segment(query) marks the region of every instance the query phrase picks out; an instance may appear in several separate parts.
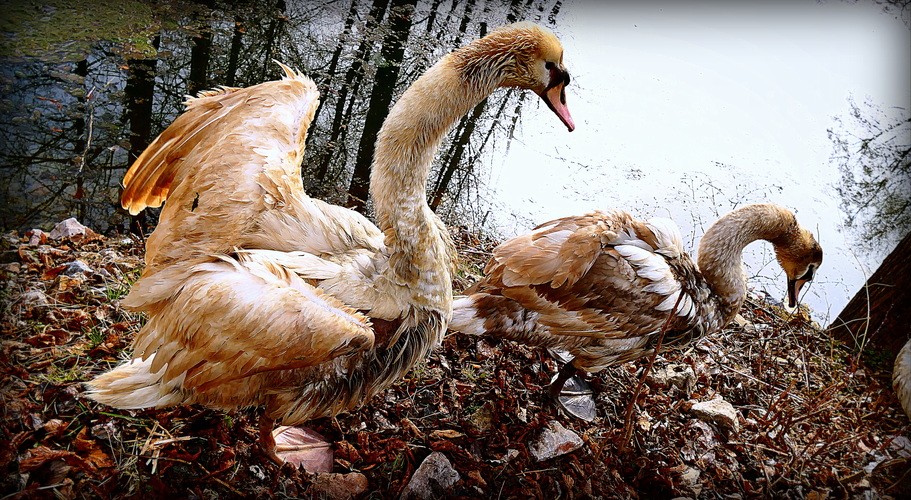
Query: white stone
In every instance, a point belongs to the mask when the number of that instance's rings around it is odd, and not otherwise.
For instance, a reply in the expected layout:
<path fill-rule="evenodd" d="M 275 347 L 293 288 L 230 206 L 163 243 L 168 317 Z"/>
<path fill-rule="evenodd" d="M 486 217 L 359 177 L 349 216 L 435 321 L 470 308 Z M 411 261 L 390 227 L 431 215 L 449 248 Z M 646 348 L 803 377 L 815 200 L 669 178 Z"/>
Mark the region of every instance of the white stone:
<path fill-rule="evenodd" d="M 26 292 L 20 295 L 20 300 L 21 304 L 25 305 L 34 306 L 39 306 L 48 305 L 49 301 L 47 297 L 43 292 L 35 290 Z"/>
<path fill-rule="evenodd" d="M 530 451 L 537 461 L 544 461 L 576 450 L 583 446 L 584 443 L 577 433 L 567 429 L 557 421 L 550 421 L 537 439 L 529 448 Z"/>
<path fill-rule="evenodd" d="M 73 261 L 68 263 L 67 263 L 65 268 L 59 273 L 63 275 L 72 277 L 75 276 L 83 276 L 88 273 L 92 273 L 94 270 L 81 260 L 77 259 Z"/>
<path fill-rule="evenodd" d="M 703 421 L 715 424 L 727 430 L 731 430 L 735 432 L 739 432 L 739 422 L 737 412 L 731 404 L 719 396 L 717 396 L 713 399 L 708 401 L 695 403 L 691 408 L 691 412 L 698 418 Z"/>
<path fill-rule="evenodd" d="M 69 218 L 57 224 L 48 236 L 52 239 L 60 239 L 70 237 L 79 234 L 85 234 L 88 228 L 79 223 L 77 219 L 73 218 Z"/>
<path fill-rule="evenodd" d="M 28 246 L 37 246 L 42 244 L 42 235 L 48 234 L 40 229 L 32 229 L 25 234 L 29 239 Z"/>
<path fill-rule="evenodd" d="M 648 376 L 648 380 L 651 384 L 667 387 L 675 387 L 689 394 L 696 379 L 695 373 L 689 364 L 679 363 L 660 367 L 651 371 Z"/>

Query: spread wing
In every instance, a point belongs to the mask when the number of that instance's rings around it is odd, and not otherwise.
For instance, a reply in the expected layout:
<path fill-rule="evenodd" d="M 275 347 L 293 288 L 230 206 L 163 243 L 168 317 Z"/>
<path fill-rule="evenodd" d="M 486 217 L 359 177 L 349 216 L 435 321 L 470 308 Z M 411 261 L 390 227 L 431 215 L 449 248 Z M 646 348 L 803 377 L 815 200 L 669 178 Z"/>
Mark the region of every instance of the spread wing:
<path fill-rule="evenodd" d="M 244 190 L 257 189 L 251 181 L 264 171 L 273 171 L 276 175 L 300 176 L 300 165 L 307 131 L 316 109 L 319 95 L 314 82 L 283 65 L 286 75 L 282 80 L 267 82 L 246 88 L 227 88 L 203 93 L 186 101 L 187 110 L 156 138 L 136 160 L 125 175 L 121 204 L 134 215 L 146 207 L 156 207 L 177 194 L 192 195 L 214 190 L 227 197 L 244 197 Z M 172 200 L 172 204 L 181 204 L 188 200 Z"/>
<path fill-rule="evenodd" d="M 146 359 L 153 354 L 151 373 L 164 370 L 163 381 L 182 380 L 182 386 L 202 392 L 214 386 L 263 372 L 294 369 L 319 364 L 333 358 L 372 348 L 375 338 L 369 320 L 363 315 L 301 279 L 296 271 L 313 276 L 328 276 L 338 272 L 337 265 L 312 256 L 300 256 L 295 264 L 293 256 L 277 253 L 283 259 L 273 259 L 270 252 L 240 252 L 233 257 L 223 256 L 216 261 L 196 265 L 188 276 L 162 272 L 137 284 L 129 299 L 145 304 L 142 309 L 150 314 L 150 319 L 134 341 L 135 356 Z M 294 264 L 291 270 L 283 264 Z"/>
<path fill-rule="evenodd" d="M 147 207 L 159 206 L 166 200 L 156 231 L 146 240 L 147 275 L 175 262 L 198 262 L 208 260 L 210 255 L 229 252 L 236 247 L 328 254 L 356 249 L 382 250 L 384 239 L 382 233 L 360 213 L 307 197 L 303 187 L 300 170 L 307 132 L 319 102 L 317 88 L 311 80 L 283 65 L 284 79 L 241 89 L 229 88 L 205 93 L 187 101 L 187 110 L 156 138 L 131 167 L 124 178 L 125 187 L 121 199 L 123 206 L 134 214 Z"/>

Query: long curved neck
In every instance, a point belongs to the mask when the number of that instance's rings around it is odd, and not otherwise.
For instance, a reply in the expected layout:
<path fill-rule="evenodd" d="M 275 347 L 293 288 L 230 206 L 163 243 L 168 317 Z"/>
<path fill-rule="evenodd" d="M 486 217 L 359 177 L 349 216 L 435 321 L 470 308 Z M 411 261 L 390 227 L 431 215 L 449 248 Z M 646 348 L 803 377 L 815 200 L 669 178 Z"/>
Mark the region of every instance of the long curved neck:
<path fill-rule="evenodd" d="M 467 84 L 461 77 L 451 54 L 444 58 L 426 72 L 405 92 L 392 109 L 378 135 L 370 185 L 378 226 L 385 234 L 387 246 L 390 250 L 390 267 L 386 274 L 396 282 L 410 287 L 420 295 L 422 289 L 449 286 L 449 270 L 452 265 L 451 239 L 426 203 L 426 185 L 433 157 L 446 133 L 455 122 L 496 88 L 495 82 L 485 85 Z M 428 298 L 434 301 L 441 300 L 448 305 L 452 297 Z"/>
<path fill-rule="evenodd" d="M 728 213 L 711 226 L 700 241 L 698 256 L 698 266 L 706 281 L 721 301 L 725 309 L 736 311 L 743 303 L 746 293 L 746 282 L 742 262 L 743 249 L 752 242 L 760 239 L 774 241 L 793 230 L 796 226 L 794 215 L 773 205 L 760 204 L 746 206 Z"/>

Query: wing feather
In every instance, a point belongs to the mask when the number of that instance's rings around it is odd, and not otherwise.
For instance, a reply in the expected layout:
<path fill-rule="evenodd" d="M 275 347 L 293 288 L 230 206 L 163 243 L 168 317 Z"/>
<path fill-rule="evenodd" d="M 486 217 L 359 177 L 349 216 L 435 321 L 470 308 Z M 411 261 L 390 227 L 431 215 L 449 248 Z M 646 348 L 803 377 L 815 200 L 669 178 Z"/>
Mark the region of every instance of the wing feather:
<path fill-rule="evenodd" d="M 294 175 L 302 155 L 306 133 L 318 103 L 318 91 L 312 81 L 282 65 L 286 72 L 284 80 L 267 82 L 246 88 L 224 88 L 203 93 L 186 101 L 187 110 L 156 138 L 136 160 L 125 175 L 121 204 L 134 215 L 145 208 L 160 206 L 173 192 L 174 185 L 185 179 L 200 179 L 203 183 L 209 177 L 203 174 L 209 169 L 217 168 L 219 175 L 229 181 L 244 178 L 240 171 L 230 172 L 223 170 L 232 163 L 221 161 L 222 156 L 232 152 L 225 144 L 226 138 L 237 131 L 244 131 L 240 145 L 250 151 L 268 151 L 274 154 L 262 155 L 260 169 L 278 168 Z M 288 162 L 280 153 L 291 149 L 297 162 Z M 236 168 L 246 170 L 251 167 L 247 164 L 236 164 Z M 203 191 L 200 186 L 189 191 Z"/>
<path fill-rule="evenodd" d="M 374 336 L 370 322 L 365 316 L 307 283 L 281 262 L 271 259 L 268 252 L 239 253 L 237 260 L 223 255 L 219 261 L 196 266 L 193 273 L 179 283 L 172 283 L 173 293 L 165 306 L 151 316 L 149 322 L 137 336 L 135 343 L 135 356 L 147 359 L 154 354 L 151 370 L 154 374 L 163 369 L 165 382 L 183 377 L 183 388 L 203 391 L 215 385 L 269 371 L 294 369 L 319 364 L 336 357 L 368 349 L 373 346 Z M 300 266 L 316 267 L 313 262 L 308 261 Z"/>
<path fill-rule="evenodd" d="M 485 279 L 469 291 L 473 298 L 468 302 L 487 308 L 482 314 L 493 315 L 484 324 L 496 329 L 501 336 L 525 342 L 549 345 L 579 346 L 592 341 L 616 347 L 616 340 L 652 336 L 663 323 L 667 313 L 675 304 L 683 288 L 673 265 L 685 269 L 689 259 L 682 250 L 679 231 L 673 222 L 660 218 L 642 224 L 623 211 L 611 211 L 554 220 L 537 227 L 531 232 L 503 243 L 497 248 L 485 271 Z M 676 312 L 675 326 L 681 326 L 696 313 L 695 300 L 685 292 Z M 517 303 L 521 309 L 498 306 L 495 300 L 482 298 L 483 294 L 500 295 Z"/>
<path fill-rule="evenodd" d="M 613 241 L 632 221 L 631 217 L 622 211 L 609 212 L 595 212 L 581 216 L 562 218 L 543 224 L 527 234 L 511 239 L 497 247 L 484 273 L 502 275 L 503 283 L 507 286 L 537 285 L 547 283 L 552 287 L 571 286 L 587 273 L 606 245 Z"/>

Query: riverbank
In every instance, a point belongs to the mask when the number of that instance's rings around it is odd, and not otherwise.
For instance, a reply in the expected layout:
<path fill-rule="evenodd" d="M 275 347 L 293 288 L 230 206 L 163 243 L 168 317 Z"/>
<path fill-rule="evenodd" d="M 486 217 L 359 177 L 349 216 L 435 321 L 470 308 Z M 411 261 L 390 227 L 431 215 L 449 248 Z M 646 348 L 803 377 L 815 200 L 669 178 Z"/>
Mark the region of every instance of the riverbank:
<path fill-rule="evenodd" d="M 128 357 L 130 341 L 145 319 L 122 308 L 120 302 L 142 270 L 143 246 L 137 238 L 60 231 L 2 235 L 0 259 L 3 304 L 0 396 L 4 400 L 0 428 L 0 485 L 10 498 L 271 497 L 389 498 L 421 491 L 420 484 L 448 483 L 447 498 L 900 498 L 911 493 L 911 427 L 889 384 L 889 362 L 858 363 L 847 347 L 828 338 L 807 316 L 792 316 L 752 293 L 738 322 L 721 333 L 661 354 L 639 398 L 630 448 L 621 452 L 624 412 L 647 360 L 617 366 L 591 378 L 600 415 L 590 424 L 563 415 L 547 400 L 546 387 L 559 366 L 547 352 L 512 343 L 450 334 L 432 355 L 393 387 L 355 411 L 310 423 L 335 445 L 335 474 L 316 476 L 270 463 L 256 445 L 257 410 L 223 412 L 193 406 L 141 411 L 115 410 L 87 400 L 82 383 Z M 494 243 L 457 232 L 461 260 L 457 291 L 474 282 Z M 700 410 L 711 404 L 723 409 L 715 413 Z"/>

